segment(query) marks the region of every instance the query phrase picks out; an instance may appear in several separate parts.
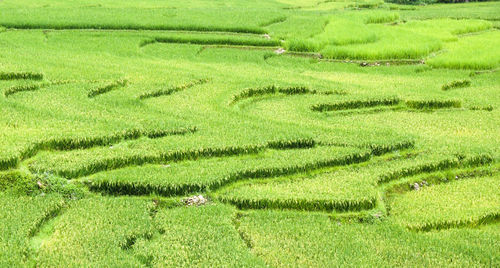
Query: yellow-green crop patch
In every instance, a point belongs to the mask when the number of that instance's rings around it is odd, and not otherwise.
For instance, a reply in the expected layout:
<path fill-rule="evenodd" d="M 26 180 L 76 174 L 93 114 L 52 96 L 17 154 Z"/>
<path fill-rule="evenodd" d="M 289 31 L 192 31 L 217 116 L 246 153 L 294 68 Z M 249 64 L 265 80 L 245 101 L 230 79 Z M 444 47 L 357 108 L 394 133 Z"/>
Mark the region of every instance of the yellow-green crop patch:
<path fill-rule="evenodd" d="M 499 267 L 498 174 L 500 159 L 500 1 L 453 3 L 447 0 L 162 0 L 0 0 L 0 267 L 169 267 L 173 266 L 242 267 L 266 266 L 277 267 Z"/>
<path fill-rule="evenodd" d="M 476 226 L 489 221 L 498 221 L 500 218 L 500 194 L 498 191 L 499 175 L 490 177 L 464 180 L 442 185 L 438 185 L 407 193 L 396 197 L 392 200 L 391 213 L 397 223 L 412 230 L 420 230 L 425 231 L 435 229 L 451 228 L 457 226 L 461 227 L 466 226 Z"/>

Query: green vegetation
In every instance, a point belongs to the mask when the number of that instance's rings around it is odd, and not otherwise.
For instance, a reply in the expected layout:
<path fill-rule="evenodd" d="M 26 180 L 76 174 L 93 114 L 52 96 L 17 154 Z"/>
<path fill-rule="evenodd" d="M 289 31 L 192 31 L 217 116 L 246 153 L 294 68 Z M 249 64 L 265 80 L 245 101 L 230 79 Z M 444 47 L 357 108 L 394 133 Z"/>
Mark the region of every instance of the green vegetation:
<path fill-rule="evenodd" d="M 155 231 L 149 215 L 153 202 L 140 199 L 95 197 L 78 201 L 60 215 L 58 220 L 54 223 L 52 235 L 40 243 L 36 260 L 37 266 L 44 267 L 68 265 L 73 267 L 80 266 L 107 266 L 111 265 L 126 266 L 140 266 L 140 261 L 129 257 L 125 249 L 140 237 L 151 237 Z"/>
<path fill-rule="evenodd" d="M 448 228 L 459 226 L 475 226 L 500 219 L 500 194 L 494 185 L 498 183 L 498 175 L 492 177 L 463 180 L 452 183 L 424 188 L 418 191 L 413 191 L 397 197 L 392 200 L 391 213 L 397 223 L 413 230 L 424 230 Z M 439 209 L 440 213 L 436 213 Z"/>
<path fill-rule="evenodd" d="M 233 182 L 245 179 L 268 177 L 298 173 L 326 167 L 345 165 L 365 161 L 370 158 L 369 151 L 365 150 L 340 147 L 321 147 L 319 148 L 286 150 L 280 151 L 273 150 L 253 156 L 245 157 L 234 157 L 184 162 L 158 166 L 131 167 L 108 172 L 99 173 L 89 178 L 88 184 L 91 189 L 123 194 L 133 194 L 137 195 L 154 193 L 164 195 L 178 195 L 214 189 Z"/>
<path fill-rule="evenodd" d="M 253 267 L 498 267 L 500 154 L 500 59 L 500 2 L 413 1 L 351 0 L 342 1 L 302 0 L 138 1 L 134 0 L 0 0 L 0 267 L 139 267 L 218 266 Z"/>
<path fill-rule="evenodd" d="M 205 205 L 207 206 L 165 209 L 158 211 L 154 220 L 155 225 L 159 233 L 150 240 L 144 239 L 137 241 L 133 248 L 134 255 L 145 264 L 154 267 L 177 267 L 194 265 L 203 267 L 226 266 L 256 267 L 265 266 L 263 261 L 249 252 L 247 246 L 238 233 L 239 215 L 233 208 L 222 205 Z"/>
<path fill-rule="evenodd" d="M 410 232 L 396 225 L 386 222 L 379 222 L 372 224 L 339 224 L 330 220 L 328 216 L 323 214 L 269 211 L 250 211 L 247 216 L 242 217 L 240 229 L 246 233 L 253 246 L 252 250 L 256 255 L 260 256 L 270 265 L 284 267 L 294 265 L 320 267 L 340 265 L 353 266 L 364 266 L 368 263 L 372 265 L 382 266 L 486 266 L 499 264 L 500 260 L 496 254 L 487 254 L 493 252 L 498 245 L 498 224 L 472 229 L 457 229 L 440 232 L 422 233 Z"/>

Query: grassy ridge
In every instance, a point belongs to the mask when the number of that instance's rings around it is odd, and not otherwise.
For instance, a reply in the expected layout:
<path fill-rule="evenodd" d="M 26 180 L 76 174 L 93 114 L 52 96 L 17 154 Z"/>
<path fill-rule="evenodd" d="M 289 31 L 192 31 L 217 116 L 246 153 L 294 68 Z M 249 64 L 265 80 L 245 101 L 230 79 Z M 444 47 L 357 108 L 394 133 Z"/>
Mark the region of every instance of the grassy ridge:
<path fill-rule="evenodd" d="M 87 183 L 92 190 L 101 191 L 116 194 L 132 194 L 137 195 L 153 193 L 168 196 L 186 194 L 192 192 L 212 190 L 236 181 L 253 178 L 263 178 L 309 171 L 320 168 L 343 165 L 366 161 L 370 158 L 370 151 L 350 148 L 334 147 L 318 147 L 320 148 L 286 150 L 280 151 L 270 151 L 255 157 L 246 158 L 235 157 L 197 161 L 159 166 L 132 167 L 108 172 L 99 173 L 89 178 Z M 297 158 L 301 156 L 307 158 Z"/>
<path fill-rule="evenodd" d="M 163 36 L 144 41 L 139 45 L 142 47 L 150 44 L 159 43 L 174 43 L 189 44 L 212 45 L 225 45 L 252 46 L 275 47 L 280 45 L 282 43 L 278 40 L 272 40 L 256 37 L 235 36 L 231 35 L 226 36 L 220 35 L 198 35 L 191 34 L 187 35 L 179 35 Z"/>
<path fill-rule="evenodd" d="M 250 144 L 237 146 L 229 143 L 218 146 L 204 148 L 200 148 L 197 138 L 193 144 L 186 144 L 186 148 L 180 148 L 177 146 L 169 145 L 165 148 L 149 147 L 155 145 L 147 144 L 145 148 L 130 149 L 122 146 L 112 150 L 108 148 L 103 148 L 92 151 L 79 151 L 63 153 L 58 155 L 51 155 L 51 157 L 41 156 L 28 161 L 29 168 L 34 172 L 53 172 L 63 177 L 72 178 L 88 175 L 101 171 L 133 165 L 140 165 L 148 163 L 159 163 L 215 157 L 248 154 L 253 154 L 268 148 L 282 149 L 301 148 L 308 148 L 315 145 L 310 139 L 273 140 L 258 144 Z M 192 137 L 186 137 L 186 140 L 192 140 Z"/>
<path fill-rule="evenodd" d="M 26 72 L 0 72 L 0 80 L 22 80 L 20 79 L 27 80 L 42 80 L 44 76 L 44 75 L 40 73 Z"/>
<path fill-rule="evenodd" d="M 310 89 L 307 87 L 302 86 L 282 87 L 278 87 L 274 85 L 258 88 L 249 88 L 244 90 L 237 94 L 232 97 L 231 103 L 235 103 L 244 99 L 261 96 L 278 94 L 291 95 L 295 95 L 310 94 L 314 95 L 317 94 L 326 95 L 339 94 L 343 94 L 343 92 L 337 91 L 333 91 L 329 90 L 321 91 Z"/>
<path fill-rule="evenodd" d="M 91 89 L 88 93 L 88 97 L 91 98 L 95 97 L 97 96 L 108 92 L 126 86 L 128 82 L 126 79 L 121 79 L 113 82 L 100 87 L 94 88 L 96 89 Z"/>
<path fill-rule="evenodd" d="M 377 198 L 377 194 L 372 184 L 366 182 L 366 178 L 360 177 L 353 177 L 351 173 L 339 171 L 332 173 L 326 173 L 315 176 L 311 178 L 300 178 L 288 180 L 276 180 L 251 183 L 243 183 L 221 189 L 216 195 L 219 200 L 235 205 L 243 209 L 284 209 L 338 211 L 346 211 L 371 209 L 375 206 Z"/>
<path fill-rule="evenodd" d="M 208 79 L 200 79 L 180 85 L 164 89 L 143 93 L 139 95 L 139 99 L 145 99 L 167 95 L 173 94 L 173 93 L 184 90 L 188 88 L 194 87 L 194 86 L 203 84 L 208 82 Z"/>
<path fill-rule="evenodd" d="M 486 165 L 493 162 L 493 158 L 489 155 L 475 155 L 477 156 L 462 157 L 458 157 L 450 159 L 446 159 L 438 162 L 432 162 L 405 167 L 400 169 L 389 172 L 380 176 L 377 181 L 379 185 L 381 184 L 404 177 L 413 175 L 421 173 L 427 173 L 447 169 L 461 167 L 470 167 Z"/>

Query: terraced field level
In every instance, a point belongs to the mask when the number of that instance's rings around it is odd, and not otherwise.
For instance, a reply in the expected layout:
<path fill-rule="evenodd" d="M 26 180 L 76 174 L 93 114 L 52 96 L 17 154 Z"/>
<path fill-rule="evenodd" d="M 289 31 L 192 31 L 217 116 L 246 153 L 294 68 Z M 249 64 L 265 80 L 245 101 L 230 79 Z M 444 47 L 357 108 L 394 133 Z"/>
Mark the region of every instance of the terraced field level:
<path fill-rule="evenodd" d="M 500 9 L 498 1 L 388 0 L 270 0 L 168 1 L 146 0 L 38 0 L 0 0 L 0 267 L 500 267 Z"/>

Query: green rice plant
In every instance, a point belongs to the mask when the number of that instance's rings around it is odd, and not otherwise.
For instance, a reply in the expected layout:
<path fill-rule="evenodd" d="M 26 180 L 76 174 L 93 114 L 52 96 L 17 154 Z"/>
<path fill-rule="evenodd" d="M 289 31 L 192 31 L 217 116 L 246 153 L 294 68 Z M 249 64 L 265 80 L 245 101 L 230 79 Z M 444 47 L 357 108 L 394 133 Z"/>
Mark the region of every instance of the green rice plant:
<path fill-rule="evenodd" d="M 467 87 L 471 85 L 471 81 L 469 80 L 457 80 L 450 82 L 443 85 L 442 85 L 441 89 L 444 91 L 450 90 L 451 89 Z"/>
<path fill-rule="evenodd" d="M 151 200 L 125 197 L 93 197 L 75 202 L 67 209 L 53 222 L 52 231 L 47 237 L 38 243 L 36 262 L 37 267 L 51 267 L 64 265 L 75 266 L 141 266 L 140 262 L 126 251 L 138 238 L 151 238 L 155 232 L 150 214 L 155 205 Z"/>
<path fill-rule="evenodd" d="M 41 85 L 39 84 L 27 84 L 29 85 L 25 85 L 15 86 L 11 87 L 5 90 L 4 89 L 4 94 L 6 97 L 13 94 L 20 92 L 27 91 L 34 91 L 40 89 Z"/>
<path fill-rule="evenodd" d="M 207 79 L 200 79 L 180 85 L 174 86 L 166 89 L 162 89 L 154 91 L 147 92 L 140 95 L 139 94 L 139 99 L 145 99 L 149 98 L 162 96 L 166 95 L 170 95 L 176 92 L 180 91 L 199 85 L 206 83 L 210 80 Z"/>
<path fill-rule="evenodd" d="M 462 180 L 447 184 L 431 186 L 418 191 L 412 191 L 402 195 L 393 198 L 391 212 L 395 222 L 411 230 L 422 231 L 428 231 L 434 229 L 441 229 L 468 226 L 476 226 L 500 219 L 500 196 L 497 190 L 493 185 L 498 184 L 500 178 L 497 174 L 491 177 L 466 180 Z"/>
<path fill-rule="evenodd" d="M 56 214 L 60 210 L 66 205 L 64 201 L 59 195 L 31 196 L 23 196 L 5 195 L 0 192 L 0 205 L 2 208 L 0 211 L 0 266 L 6 267 L 19 266 L 34 266 L 31 262 L 34 253 L 31 249 L 30 240 L 38 231 L 41 225 Z"/>
<path fill-rule="evenodd" d="M 337 147 L 320 147 L 316 148 L 285 150 L 271 150 L 263 154 L 252 157 L 231 157 L 174 163 L 167 165 L 149 165 L 141 167 L 133 167 L 98 173 L 84 180 L 91 190 L 102 191 L 114 194 L 131 194 L 136 195 L 156 193 L 164 196 L 179 195 L 202 191 L 213 190 L 234 182 L 247 179 L 262 178 L 305 172 L 326 167 L 346 165 L 367 161 L 370 157 L 369 151 L 360 149 Z"/>
<path fill-rule="evenodd" d="M 465 69 L 473 69 L 477 70 L 486 69 L 492 69 L 498 67 L 500 63 L 500 51 L 498 48 L 498 39 L 500 35 L 499 31 L 491 31 L 481 34 L 468 36 L 461 38 L 456 42 L 446 44 L 446 52 L 436 56 L 427 60 L 427 64 L 433 67 L 438 68 Z"/>
<path fill-rule="evenodd" d="M 124 79 L 119 79 L 121 80 L 117 80 L 111 83 L 109 83 L 103 86 L 92 89 L 87 94 L 89 98 L 92 98 L 97 96 L 108 92 L 126 86 L 128 82 L 128 80 Z"/>
<path fill-rule="evenodd" d="M 132 165 L 140 165 L 148 163 L 161 163 L 169 161 L 178 161 L 194 159 L 227 156 L 250 154 L 255 154 L 267 148 L 283 149 L 300 148 L 307 148 L 314 145 L 310 138 L 304 139 L 272 140 L 258 144 L 246 144 L 236 145 L 229 143 L 216 146 L 200 147 L 198 137 L 186 135 L 184 140 L 186 143 L 183 149 L 178 147 L 177 143 L 162 147 L 146 144 L 146 148 L 130 148 L 126 146 L 120 146 L 108 148 L 95 148 L 95 150 L 69 152 L 57 154 L 50 153 L 38 155 L 33 159 L 28 160 L 29 169 L 33 172 L 37 173 L 50 172 L 64 177 L 71 178 L 79 177 L 92 174 L 100 171 L 119 168 Z"/>
<path fill-rule="evenodd" d="M 269 181 L 240 183 L 224 188 L 217 192 L 216 197 L 221 201 L 235 205 L 241 209 L 296 209 L 300 210 L 353 211 L 370 209 L 375 206 L 377 198 L 377 193 L 373 184 L 367 182 L 366 178 L 360 177 L 352 177 L 352 173 L 340 171 L 325 173 L 310 178 L 278 179 Z"/>
<path fill-rule="evenodd" d="M 40 89 L 43 88 L 56 85 L 62 85 L 70 83 L 75 81 L 67 80 L 55 80 L 57 81 L 46 82 L 35 84 L 24 84 L 20 85 L 12 86 L 4 90 L 4 95 L 7 97 L 14 94 L 21 92 L 30 91 L 35 91 Z"/>
<path fill-rule="evenodd" d="M 385 3 L 383 2 L 385 1 L 375 0 L 357 0 L 347 6 L 347 8 L 366 9 L 374 9 L 378 8 Z"/>
<path fill-rule="evenodd" d="M 376 11 L 378 12 L 373 12 L 367 13 L 369 14 L 364 17 L 364 22 L 367 23 L 387 23 L 395 21 L 399 19 L 399 13 L 394 12 L 380 11 Z"/>
<path fill-rule="evenodd" d="M 416 33 L 399 27 L 380 25 L 371 25 L 372 30 L 377 34 L 378 40 L 372 43 L 359 44 L 355 44 L 347 46 L 326 46 L 319 52 L 326 58 L 336 59 L 363 60 L 401 59 L 419 59 L 424 57 L 433 52 L 440 50 L 442 46 L 441 42 L 436 38 Z"/>
<path fill-rule="evenodd" d="M 171 43 L 211 45 L 226 45 L 249 46 L 277 47 L 282 43 L 278 40 L 273 40 L 256 37 L 237 36 L 231 35 L 223 36 L 225 35 L 213 35 L 201 34 L 197 35 L 191 34 L 186 34 L 184 35 L 179 35 L 163 36 L 144 41 L 139 45 L 142 47 L 150 44 L 157 43 Z"/>
<path fill-rule="evenodd" d="M 452 169 L 450 168 L 467 167 L 482 166 L 493 162 L 493 158 L 489 155 L 485 154 L 476 155 L 467 157 L 461 157 L 463 156 L 443 160 L 435 162 L 431 162 L 409 166 L 396 170 L 394 170 L 380 176 L 377 181 L 378 184 L 388 183 L 387 182 L 422 173 L 428 173 L 441 170 Z"/>
<path fill-rule="evenodd" d="M 469 167 L 459 169 L 441 170 L 425 174 L 419 174 L 407 177 L 402 180 L 393 181 L 386 184 L 383 188 L 385 201 L 386 200 L 390 202 L 390 199 L 397 195 L 403 194 L 412 191 L 417 191 L 423 188 L 435 185 L 454 182 L 466 179 L 474 179 L 482 177 L 491 176 L 499 172 L 498 164 L 493 164 L 489 166 Z"/>
<path fill-rule="evenodd" d="M 467 228 L 425 233 L 411 232 L 389 221 L 382 221 L 371 223 L 344 223 L 332 222 L 326 214 L 320 213 L 310 213 L 290 211 L 260 210 L 247 212 L 241 218 L 241 223 L 239 228 L 253 245 L 251 250 L 270 265 L 277 267 L 299 266 L 304 267 L 367 266 L 374 265 L 378 267 L 425 266 L 431 267 L 440 266 L 446 267 L 465 266 L 485 266 L 498 264 L 500 260 L 495 254 L 489 254 L 497 248 L 499 236 L 498 231 L 499 223 L 472 229 Z"/>
<path fill-rule="evenodd" d="M 259 24 L 260 27 L 267 27 L 273 24 L 280 23 L 281 23 L 287 20 L 288 17 L 286 16 L 278 16 L 280 17 L 276 17 L 270 20 Z"/>
<path fill-rule="evenodd" d="M 461 101 L 457 100 L 408 100 L 404 102 L 409 108 L 418 109 L 433 109 L 452 108 L 459 108 L 462 106 Z"/>
<path fill-rule="evenodd" d="M 311 89 L 307 87 L 302 86 L 280 87 L 273 85 L 269 86 L 258 88 L 248 88 L 237 94 L 232 97 L 231 103 L 235 103 L 244 99 L 261 96 L 279 94 L 277 93 L 288 95 L 295 95 L 310 94 L 314 95 L 317 94 L 326 95 L 339 94 L 343 94 L 343 92 L 337 91 L 325 90 L 327 91 L 319 91 Z"/>
<path fill-rule="evenodd" d="M 330 111 L 336 111 L 350 109 L 355 109 L 372 107 L 381 106 L 393 106 L 398 105 L 401 101 L 401 99 L 394 97 L 388 97 L 390 98 L 380 99 L 360 100 L 346 101 L 334 103 L 322 104 L 315 104 L 309 108 L 313 111 L 321 112 Z"/>
<path fill-rule="evenodd" d="M 131 140 L 141 138 L 139 137 L 158 138 L 173 135 L 183 135 L 196 132 L 197 131 L 196 127 L 181 127 L 174 129 L 129 129 L 105 136 L 101 136 L 72 138 L 57 138 L 44 140 L 35 145 L 32 149 L 33 153 L 28 154 L 28 156 L 33 154 L 40 150 L 70 150 L 88 148 L 99 146 L 104 146 L 119 142 L 123 140 Z"/>
<path fill-rule="evenodd" d="M 42 73 L 24 72 L 0 72 L 0 80 L 21 80 L 19 79 L 28 80 L 42 80 L 44 76 Z"/>
<path fill-rule="evenodd" d="M 474 106 L 470 107 L 470 110 L 479 111 L 493 111 L 493 109 L 494 109 L 492 105 L 488 105 L 486 106 Z"/>
<path fill-rule="evenodd" d="M 312 52 L 316 52 L 328 45 L 340 45 L 360 44 L 371 43 L 377 41 L 378 37 L 375 31 L 373 31 L 370 27 L 359 21 L 351 18 L 332 17 L 324 27 L 322 32 L 306 39 L 300 38 L 289 38 L 285 43 L 285 48 L 292 51 Z M 356 35 L 351 34 L 356 31 Z"/>
<path fill-rule="evenodd" d="M 434 37 L 446 42 L 458 40 L 458 35 L 478 32 L 491 29 L 492 25 L 489 21 L 473 19 L 462 19 L 440 18 L 441 19 L 415 20 L 409 21 L 400 26 L 414 32 L 420 34 Z"/>
<path fill-rule="evenodd" d="M 133 255 L 147 265 L 153 267 L 171 267 L 196 266 L 204 267 L 225 266 L 237 266 L 266 267 L 265 263 L 257 257 L 251 253 L 240 236 L 237 225 L 239 220 L 237 212 L 231 207 L 219 204 L 211 204 L 202 206 L 183 207 L 159 210 L 154 220 L 161 233 L 149 240 L 141 239 L 133 246 Z"/>
<path fill-rule="evenodd" d="M 11 157 L 0 158 L 0 170 L 6 170 L 14 167 L 18 164 L 19 158 L 16 156 L 9 156 Z"/>

